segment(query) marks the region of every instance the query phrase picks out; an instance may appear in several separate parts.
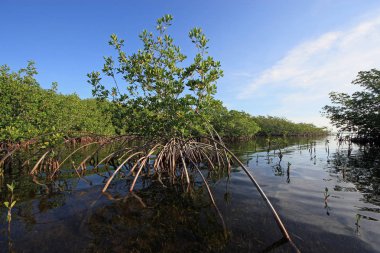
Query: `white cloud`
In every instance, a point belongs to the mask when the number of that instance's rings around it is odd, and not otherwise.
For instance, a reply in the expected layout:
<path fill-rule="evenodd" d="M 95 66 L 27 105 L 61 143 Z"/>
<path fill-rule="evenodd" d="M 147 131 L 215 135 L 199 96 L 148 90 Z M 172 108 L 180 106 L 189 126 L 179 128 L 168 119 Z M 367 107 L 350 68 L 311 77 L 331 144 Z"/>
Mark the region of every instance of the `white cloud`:
<path fill-rule="evenodd" d="M 359 88 L 350 84 L 359 71 L 380 67 L 380 15 L 343 31 L 335 31 L 326 33 L 315 39 L 302 43 L 291 50 L 280 60 L 271 67 L 260 73 L 250 84 L 243 88 L 243 91 L 238 95 L 238 99 L 244 99 L 255 98 L 257 90 L 263 91 L 276 89 L 283 93 L 277 107 L 281 109 L 267 113 L 269 114 L 280 113 L 282 112 L 288 119 L 306 121 L 308 117 L 322 123 L 327 121 L 320 119 L 319 112 L 322 106 L 329 102 L 328 93 L 332 91 L 345 92 L 350 92 Z M 304 114 L 305 109 L 309 110 L 309 115 Z"/>

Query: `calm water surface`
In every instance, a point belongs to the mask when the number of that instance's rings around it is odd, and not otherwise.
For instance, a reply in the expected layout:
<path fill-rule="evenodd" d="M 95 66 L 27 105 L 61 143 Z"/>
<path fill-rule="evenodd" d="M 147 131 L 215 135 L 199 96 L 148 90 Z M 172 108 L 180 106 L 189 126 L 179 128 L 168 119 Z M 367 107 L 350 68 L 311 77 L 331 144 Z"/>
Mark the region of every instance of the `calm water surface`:
<path fill-rule="evenodd" d="M 259 182 L 273 204 L 280 214 L 286 226 L 296 243 L 303 252 L 380 252 L 380 202 L 379 193 L 380 177 L 379 154 L 378 150 L 364 150 L 352 144 L 350 152 L 349 145 L 344 143 L 340 145 L 332 138 L 328 138 L 330 143 L 326 143 L 326 139 L 316 140 L 313 146 L 306 144 L 300 140 L 297 144 L 284 148 L 282 162 L 277 154 L 262 152 L 254 153 L 254 147 L 247 145 L 241 145 L 235 148 L 239 153 Z M 246 230 L 251 231 L 245 223 L 236 222 L 248 217 L 250 223 L 259 226 L 267 221 L 254 218 L 255 214 L 252 209 L 260 209 L 262 213 L 264 208 L 256 208 L 256 203 L 251 201 L 254 190 L 242 172 L 234 173 L 231 179 L 233 190 L 231 200 L 236 203 L 233 214 L 238 217 L 230 222 L 240 229 L 242 238 Z M 268 242 L 266 238 L 259 250 L 263 249 Z M 271 224 L 269 230 L 275 227 L 273 221 L 267 218 Z M 275 249 L 280 252 L 286 251 L 283 247 Z M 258 237 L 261 233 L 251 232 Z M 325 203 L 325 194 L 329 195 Z M 259 202 L 259 198 L 254 199 Z M 246 249 L 246 245 L 241 248 Z"/>
<path fill-rule="evenodd" d="M 219 208 L 223 215 L 228 231 L 228 240 L 224 239 L 221 222 L 210 202 L 205 189 L 200 183 L 187 195 L 181 186 L 165 188 L 153 180 L 140 180 L 137 194 L 128 194 L 128 179 L 121 179 L 114 183 L 107 195 L 100 193 L 105 179 L 95 174 L 79 179 L 72 177 L 60 180 L 51 185 L 48 193 L 44 187 L 35 184 L 25 171 L 18 169 L 16 161 L 11 169 L 7 169 L 5 179 L 1 181 L 1 201 L 7 198 L 5 183 L 15 179 L 17 184 L 15 194 L 18 202 L 14 208 L 10 234 L 7 233 L 6 212 L 4 207 L 0 208 L 0 252 L 209 252 L 293 252 L 290 245 L 281 243 L 281 234 L 272 216 L 253 185 L 240 168 L 234 168 L 229 178 L 222 175 L 207 174 Z M 346 143 L 338 144 L 333 137 L 315 140 L 291 139 L 281 145 L 282 160 L 274 143 L 268 153 L 265 140 L 230 144 L 231 148 L 247 166 L 260 184 L 277 210 L 293 239 L 302 252 L 380 252 L 380 176 L 379 151 Z"/>

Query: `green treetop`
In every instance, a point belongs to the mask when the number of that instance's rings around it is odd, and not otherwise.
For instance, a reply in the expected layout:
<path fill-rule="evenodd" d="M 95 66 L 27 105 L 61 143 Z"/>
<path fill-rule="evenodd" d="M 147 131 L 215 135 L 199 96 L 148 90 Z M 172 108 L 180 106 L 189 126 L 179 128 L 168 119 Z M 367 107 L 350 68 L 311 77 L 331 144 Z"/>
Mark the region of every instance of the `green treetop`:
<path fill-rule="evenodd" d="M 363 90 L 355 92 L 351 95 L 344 93 L 338 93 L 334 92 L 330 93 L 330 98 L 333 104 L 334 105 L 327 105 L 323 108 L 325 114 L 338 129 L 345 131 L 352 131 L 357 133 L 361 137 L 372 138 L 380 140 L 380 71 L 373 68 L 372 70 L 359 72 L 357 78 L 351 83 L 357 84 L 364 88 Z"/>
<path fill-rule="evenodd" d="M 208 56 L 208 40 L 200 28 L 194 28 L 189 33 L 189 37 L 196 48 L 197 52 L 191 63 L 185 66 L 184 62 L 187 58 L 175 44 L 172 37 L 167 33 L 167 29 L 171 24 L 173 18 L 168 14 L 157 20 L 157 24 L 155 33 L 144 30 L 139 37 L 143 44 L 143 48 L 128 56 L 123 50 L 125 41 L 112 34 L 109 43 L 117 52 L 117 61 L 110 57 L 106 57 L 102 73 L 110 78 L 113 84 L 110 89 L 104 86 L 99 72 L 88 73 L 89 81 L 93 87 L 93 95 L 101 100 L 110 99 L 113 103 L 113 121 L 120 131 L 140 135 L 146 137 L 160 137 L 191 136 L 200 134 L 205 132 L 204 123 L 211 105 L 213 96 L 216 92 L 216 82 L 222 75 L 219 62 Z M 119 85 L 120 80 L 125 84 L 123 86 Z"/>

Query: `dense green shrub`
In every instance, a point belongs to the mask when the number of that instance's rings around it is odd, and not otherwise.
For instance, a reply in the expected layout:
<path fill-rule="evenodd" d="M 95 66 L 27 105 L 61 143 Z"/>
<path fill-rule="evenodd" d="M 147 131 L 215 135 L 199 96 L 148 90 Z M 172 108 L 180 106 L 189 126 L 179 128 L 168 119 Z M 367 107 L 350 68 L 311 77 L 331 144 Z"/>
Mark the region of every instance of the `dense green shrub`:
<path fill-rule="evenodd" d="M 232 138 L 251 138 L 258 135 L 263 136 L 311 136 L 328 134 L 325 128 L 319 128 L 312 124 L 302 123 L 294 123 L 284 118 L 269 116 L 253 116 L 243 111 L 229 110 L 225 107 L 224 107 L 222 102 L 217 100 L 213 100 L 212 105 L 212 109 L 209 116 L 211 123 L 221 136 Z"/>
<path fill-rule="evenodd" d="M 35 68 L 33 62 L 29 62 L 27 67 L 16 72 L 11 72 L 8 66 L 5 65 L 0 67 L 0 141 L 5 141 L 16 142 L 35 137 L 46 133 L 55 132 L 81 131 L 86 132 L 94 132 L 100 134 L 114 134 L 114 128 L 110 120 L 110 116 L 104 114 L 103 108 L 107 107 L 106 102 L 100 103 L 93 99 L 88 99 L 82 100 L 76 94 L 64 95 L 57 93 L 57 84 L 53 83 L 52 88 L 47 90 L 40 87 L 34 76 L 38 73 Z"/>
<path fill-rule="evenodd" d="M 255 116 L 254 119 L 261 129 L 258 133 L 258 135 L 269 136 L 311 136 L 327 134 L 326 128 L 319 128 L 312 124 L 302 123 L 295 123 L 291 121 L 284 118 L 279 117 L 267 116 Z"/>

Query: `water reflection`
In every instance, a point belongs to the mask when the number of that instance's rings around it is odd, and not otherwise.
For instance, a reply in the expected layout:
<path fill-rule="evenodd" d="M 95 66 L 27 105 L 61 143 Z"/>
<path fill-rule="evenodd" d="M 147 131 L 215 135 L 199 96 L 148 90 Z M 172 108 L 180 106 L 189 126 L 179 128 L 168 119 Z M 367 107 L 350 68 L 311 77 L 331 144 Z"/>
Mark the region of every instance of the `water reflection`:
<path fill-rule="evenodd" d="M 163 188 L 159 185 L 151 185 L 153 186 L 138 192 L 139 197 L 129 195 L 122 200 L 99 209 L 90 217 L 88 226 L 91 233 L 92 241 L 89 248 L 90 251 L 104 252 L 115 251 L 123 251 L 126 249 L 130 249 L 135 252 L 185 252 L 191 249 L 192 252 L 213 252 L 222 250 L 227 242 L 223 235 L 223 229 L 211 205 L 206 193 L 202 188 L 192 191 L 191 196 L 187 195 L 180 187 L 176 188 Z M 224 196 L 228 200 L 228 194 Z"/>
<path fill-rule="evenodd" d="M 266 149 L 270 144 L 273 148 L 273 142 L 259 140 L 247 143 L 231 143 L 232 149 L 240 155 L 240 159 L 244 160 L 248 166 L 255 156 L 256 167 L 260 165 L 260 160 L 264 159 L 267 165 L 275 163 L 272 167 L 273 175 L 278 176 L 284 176 L 285 172 L 281 162 L 285 159 L 288 159 L 289 152 L 294 154 L 295 148 L 299 150 L 299 154 L 302 155 L 302 151 L 307 150 L 310 160 L 313 165 L 317 165 L 317 161 L 325 162 L 330 173 L 338 175 L 340 180 L 344 182 L 350 182 L 355 184 L 356 189 L 363 193 L 366 201 L 378 205 L 380 205 L 380 148 L 367 146 L 359 146 L 346 140 L 337 140 L 337 149 L 331 155 L 330 152 L 331 141 L 335 142 L 335 139 L 324 139 L 323 141 L 326 158 L 320 157 L 321 153 L 318 149 L 316 141 L 300 140 L 295 141 L 291 139 L 285 142 L 297 145 L 277 150 L 278 151 L 276 156 L 276 149 L 271 152 Z M 290 162 L 287 160 L 286 177 L 286 181 L 290 184 Z M 334 190 L 339 191 L 351 191 L 351 188 L 337 186 Z M 257 153 L 252 150 L 267 151 Z M 244 152 L 245 156 L 241 156 Z"/>
<path fill-rule="evenodd" d="M 176 252 L 181 251 L 204 252 L 231 252 L 235 251 L 250 252 L 289 252 L 288 248 L 280 238 L 275 223 L 252 185 L 238 168 L 233 168 L 231 177 L 211 172 L 207 175 L 218 204 L 221 208 L 229 230 L 229 239 L 225 240 L 219 218 L 211 204 L 200 180 L 196 180 L 196 186 L 189 194 L 182 188 L 163 188 L 154 181 L 142 179 L 139 191 L 135 194 L 128 194 L 128 180 L 122 175 L 107 196 L 99 194 L 105 175 L 119 164 L 113 160 L 114 165 L 92 172 L 88 169 L 86 178 L 78 179 L 76 175 L 63 171 L 59 180 L 48 181 L 29 177 L 25 168 L 14 158 L 6 167 L 0 179 L 1 201 L 7 198 L 5 191 L 6 183 L 15 180 L 18 203 L 15 207 L 11 234 L 7 235 L 4 206 L 0 208 L 0 252 L 7 252 L 9 248 L 19 251 L 30 251 L 51 252 L 58 248 L 62 251 L 117 251 Z M 283 142 L 274 139 L 229 144 L 252 171 L 279 212 L 297 245 L 306 252 L 374 252 L 378 251 L 380 208 L 380 189 L 379 148 L 360 146 L 344 141 L 337 143 L 332 139 L 311 140 L 307 139 L 289 139 Z"/>
<path fill-rule="evenodd" d="M 281 161 L 280 161 L 275 165 L 273 167 L 274 175 L 277 176 L 283 176 L 284 174 L 284 170 L 282 166 L 281 165 Z"/>
<path fill-rule="evenodd" d="M 360 214 L 356 214 L 355 219 L 355 225 L 356 227 L 355 232 L 359 235 L 360 235 L 360 231 L 359 230 L 360 226 L 359 224 L 361 219 L 363 219 L 371 221 L 380 221 L 372 217 Z"/>
<path fill-rule="evenodd" d="M 357 189 L 363 193 L 363 197 L 369 202 L 380 206 L 380 158 L 379 156 L 380 152 L 379 148 L 363 146 L 358 147 L 354 152 L 352 149 L 352 143 L 346 148 L 340 146 L 338 150 L 332 156 L 332 165 L 329 167 L 331 172 L 337 174 L 341 180 L 354 183 Z M 343 188 L 339 190 L 349 191 L 351 189 Z"/>
<path fill-rule="evenodd" d="M 276 207 L 282 209 L 282 214 L 291 219 L 295 216 L 293 225 L 299 230 L 299 224 L 303 223 L 316 225 L 320 230 L 334 231 L 334 233 L 347 235 L 346 245 L 352 245 L 353 236 L 363 244 L 368 244 L 369 248 L 360 245 L 360 252 L 379 252 L 380 248 L 376 247 L 380 233 L 378 220 L 380 220 L 379 209 L 372 206 L 375 205 L 380 206 L 380 175 L 379 148 L 364 146 L 359 146 L 346 140 L 337 141 L 333 138 L 314 141 L 293 142 L 292 146 L 281 149 L 282 157 L 278 151 L 276 156 L 273 151 L 268 152 L 265 148 L 262 153 L 246 152 L 244 157 L 240 155 L 240 159 L 256 157 L 255 164 L 249 163 L 253 173 L 266 188 L 264 189 L 272 200 L 281 203 Z M 326 244 L 326 238 L 321 238 L 321 242 L 304 242 L 305 235 L 302 240 L 297 242 L 302 245 L 315 245 L 319 243 Z M 330 252 L 341 252 L 344 247 L 342 245 L 336 248 L 326 245 Z M 316 202 L 323 203 L 321 208 Z M 322 209 L 325 218 L 320 214 Z"/>

